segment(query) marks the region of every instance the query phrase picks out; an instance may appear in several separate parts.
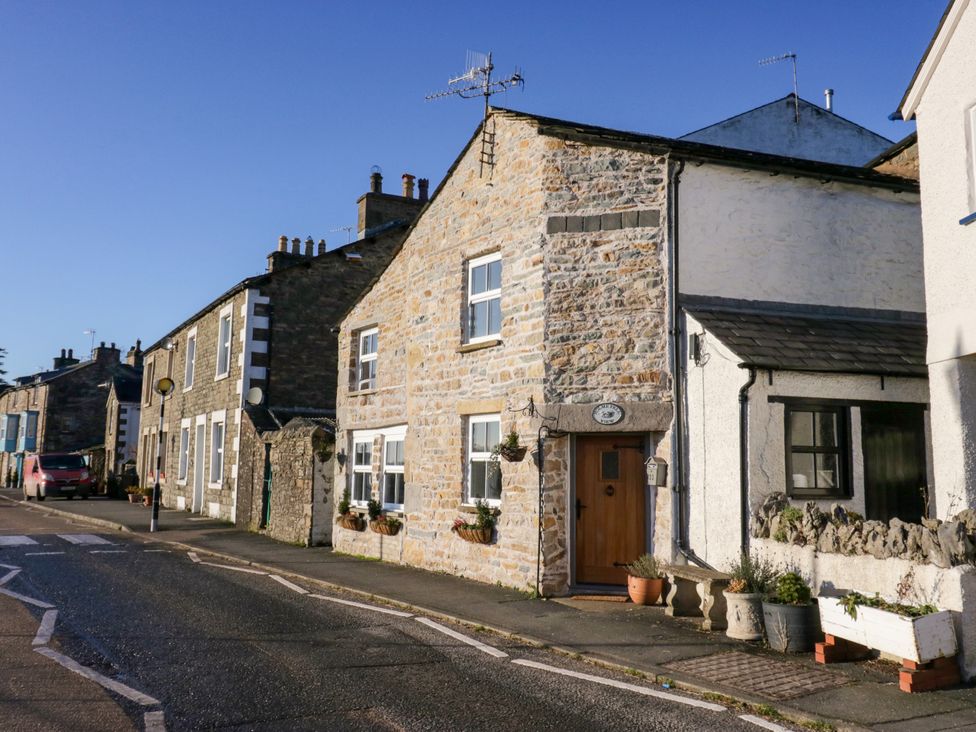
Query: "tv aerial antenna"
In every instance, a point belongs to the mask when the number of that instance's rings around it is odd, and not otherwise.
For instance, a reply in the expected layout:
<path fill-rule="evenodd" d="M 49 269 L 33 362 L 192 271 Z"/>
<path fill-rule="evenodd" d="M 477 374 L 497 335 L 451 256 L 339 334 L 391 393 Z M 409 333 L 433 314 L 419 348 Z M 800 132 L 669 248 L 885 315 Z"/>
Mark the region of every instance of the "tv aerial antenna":
<path fill-rule="evenodd" d="M 342 226 L 330 230 L 330 233 L 342 232 L 346 232 L 347 236 L 347 244 L 351 242 L 351 234 L 354 229 L 354 226 Z"/>
<path fill-rule="evenodd" d="M 799 123 L 798 91 L 797 78 L 797 54 L 794 52 L 789 52 L 778 56 L 769 57 L 759 60 L 759 66 L 765 66 L 774 64 L 788 60 L 792 63 L 795 123 Z"/>
<path fill-rule="evenodd" d="M 465 99 L 484 97 L 484 112 L 482 126 L 482 143 L 480 161 L 482 177 L 487 166 L 490 173 L 494 165 L 494 147 L 495 135 L 493 121 L 489 120 L 490 97 L 495 94 L 507 91 L 511 88 L 518 86 L 524 89 L 524 79 L 518 67 L 510 77 L 502 79 L 492 79 L 492 73 L 494 69 L 491 52 L 485 54 L 468 50 L 466 60 L 466 72 L 448 80 L 448 89 L 425 96 L 425 102 L 449 96 L 458 96 Z"/>

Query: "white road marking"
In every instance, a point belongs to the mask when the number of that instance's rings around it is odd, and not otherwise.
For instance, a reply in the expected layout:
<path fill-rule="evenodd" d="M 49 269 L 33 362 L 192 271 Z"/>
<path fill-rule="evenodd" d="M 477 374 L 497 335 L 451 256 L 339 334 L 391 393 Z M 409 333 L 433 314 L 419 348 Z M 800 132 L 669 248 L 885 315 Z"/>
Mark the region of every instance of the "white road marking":
<path fill-rule="evenodd" d="M 14 535 L 12 536 L 0 536 L 0 547 L 36 545 L 39 543 L 28 536 L 20 535 Z"/>
<path fill-rule="evenodd" d="M 0 593 L 26 603 L 31 604 L 44 609 L 52 609 L 55 607 L 48 603 L 7 590 L 0 588 Z"/>
<path fill-rule="evenodd" d="M 308 591 L 282 577 L 278 575 L 268 574 L 270 578 L 296 592 L 302 594 L 308 594 Z"/>
<path fill-rule="evenodd" d="M 205 561 L 198 562 L 203 565 L 211 566 L 230 570 L 259 575 L 266 575 L 269 573 L 266 572 L 249 568 L 236 566 L 219 564 Z"/>
<path fill-rule="evenodd" d="M 15 577 L 21 570 L 19 569 L 13 569 L 1 578 L 0 576 L 0 586 L 4 585 Z"/>
<path fill-rule="evenodd" d="M 791 732 L 788 728 L 753 715 L 740 715 L 739 719 L 749 722 L 755 725 L 771 731 L 772 732 Z"/>
<path fill-rule="evenodd" d="M 89 553 L 94 554 L 117 553 L 127 553 L 127 550 L 90 550 Z"/>
<path fill-rule="evenodd" d="M 99 536 L 91 534 L 58 534 L 59 537 L 73 544 L 80 545 L 110 545 L 113 543 Z"/>
<path fill-rule="evenodd" d="M 451 637 L 472 646 L 489 655 L 499 658 L 507 658 L 508 654 L 500 650 L 467 636 L 426 618 L 416 617 L 417 621 Z"/>
<path fill-rule="evenodd" d="M 13 565 L 4 564 L 0 564 L 0 568 L 3 568 L 11 570 L 16 569 L 20 569 L 20 567 Z"/>
<path fill-rule="evenodd" d="M 315 598 L 377 612 L 405 618 L 413 617 L 413 614 L 388 608 L 337 598 L 316 594 L 310 594 L 309 597 Z"/>
<path fill-rule="evenodd" d="M 92 680 L 104 687 L 113 691 L 143 706 L 149 706 L 160 705 L 159 701 L 143 693 L 80 664 L 68 657 L 54 651 L 48 647 L 44 646 L 35 649 L 35 651 L 53 660 L 69 670 Z"/>
<path fill-rule="evenodd" d="M 52 551 L 48 552 L 29 552 L 24 554 L 24 556 L 39 556 L 62 555 L 66 553 L 63 551 Z"/>
<path fill-rule="evenodd" d="M 35 637 L 32 642 L 33 646 L 45 645 L 49 642 L 53 633 L 58 612 L 55 608 L 45 611 Z"/>
<path fill-rule="evenodd" d="M 599 684 L 622 689 L 645 695 L 663 699 L 678 703 L 714 711 L 725 712 L 726 708 L 720 705 L 653 689 L 611 679 L 573 671 L 533 661 L 521 659 L 515 659 L 512 663 L 566 676 L 577 678 Z"/>
<path fill-rule="evenodd" d="M 144 549 L 143 551 L 147 553 L 149 553 L 153 552 L 158 553 L 162 552 L 165 553 L 169 553 L 170 550 L 166 549 Z"/>
<path fill-rule="evenodd" d="M 190 521 L 208 521 L 215 520 L 211 517 L 193 517 L 188 519 Z"/>
<path fill-rule="evenodd" d="M 144 728 L 145 732 L 166 732 L 165 720 L 163 710 L 147 712 L 144 715 Z"/>
<path fill-rule="evenodd" d="M 200 563 L 201 560 L 199 559 L 198 555 L 194 552 L 191 551 L 187 553 L 189 558 L 195 563 Z"/>

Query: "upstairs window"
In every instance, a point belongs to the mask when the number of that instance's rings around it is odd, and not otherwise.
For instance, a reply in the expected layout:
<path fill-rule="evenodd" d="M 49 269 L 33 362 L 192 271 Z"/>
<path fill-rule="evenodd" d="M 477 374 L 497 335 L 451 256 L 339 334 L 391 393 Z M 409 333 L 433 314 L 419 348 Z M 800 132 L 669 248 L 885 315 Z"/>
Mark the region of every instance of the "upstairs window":
<path fill-rule="evenodd" d="M 228 306 L 221 311 L 219 321 L 217 351 L 216 368 L 216 378 L 226 377 L 230 371 L 232 306 Z"/>
<path fill-rule="evenodd" d="M 363 390 L 374 389 L 376 385 L 376 378 L 378 343 L 378 328 L 373 328 L 359 332 L 359 346 L 357 360 L 357 381 L 356 386 L 357 390 Z"/>
<path fill-rule="evenodd" d="M 193 386 L 195 366 L 196 329 L 193 329 L 187 337 L 186 346 L 184 385 L 184 390 L 188 390 Z"/>
<path fill-rule="evenodd" d="M 224 445 L 225 425 L 223 421 L 214 421 L 211 426 L 211 444 L 210 461 L 209 482 L 212 484 L 221 484 L 223 477 L 224 455 Z"/>
<path fill-rule="evenodd" d="M 478 342 L 496 338 L 500 335 L 501 312 L 500 305 L 501 283 L 501 253 L 496 253 L 470 260 L 468 266 L 467 298 L 468 302 L 467 315 L 467 342 Z"/>
<path fill-rule="evenodd" d="M 353 503 L 357 505 L 365 505 L 371 497 L 372 461 L 372 440 L 366 441 L 354 441 L 353 469 L 351 498 Z"/>
<path fill-rule="evenodd" d="M 143 380 L 144 397 L 143 403 L 150 406 L 155 385 L 154 379 L 155 365 L 155 361 L 148 361 L 145 365 L 145 370 Z"/>
<path fill-rule="evenodd" d="M 485 500 L 491 505 L 499 505 L 501 497 L 501 475 L 496 461 L 491 453 L 500 440 L 500 415 L 479 415 L 470 417 L 468 421 L 467 462 L 467 474 L 465 504 L 473 504 L 479 500 Z"/>
<path fill-rule="evenodd" d="M 190 428 L 188 424 L 181 427 L 180 436 L 178 473 L 177 478 L 179 482 L 186 482 L 188 474 L 188 464 L 190 436 Z"/>
<path fill-rule="evenodd" d="M 848 425 L 848 408 L 840 406 L 799 403 L 785 405 L 786 468 L 788 494 L 792 497 L 826 498 L 848 496 L 850 483 L 849 469 L 851 454 Z"/>

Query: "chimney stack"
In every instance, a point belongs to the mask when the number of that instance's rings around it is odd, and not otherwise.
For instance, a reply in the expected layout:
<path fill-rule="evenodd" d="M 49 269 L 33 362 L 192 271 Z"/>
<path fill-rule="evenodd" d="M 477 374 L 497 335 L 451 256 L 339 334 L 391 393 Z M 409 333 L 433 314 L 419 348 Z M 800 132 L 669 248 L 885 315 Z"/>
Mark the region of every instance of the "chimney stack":
<path fill-rule="evenodd" d="M 313 257 L 314 241 L 309 235 L 305 241 L 305 245 L 304 254 L 307 257 Z"/>
<path fill-rule="evenodd" d="M 288 237 L 282 234 L 279 238 L 278 248 L 277 251 L 282 252 L 287 252 L 288 246 Z"/>
<path fill-rule="evenodd" d="M 69 348 L 68 351 L 67 357 L 70 359 L 74 358 L 73 357 L 73 349 Z"/>
<path fill-rule="evenodd" d="M 320 256 L 326 253 L 326 243 L 325 239 L 320 239 L 318 243 L 318 249 L 317 254 Z"/>
<path fill-rule="evenodd" d="M 402 197 L 412 199 L 414 194 L 414 182 L 415 176 L 405 172 L 402 176 Z"/>
<path fill-rule="evenodd" d="M 92 354 L 92 359 L 99 362 L 107 362 L 118 363 L 120 356 L 120 351 L 116 348 L 114 343 L 107 347 L 104 341 L 101 341 L 99 345 L 94 350 Z"/>
<path fill-rule="evenodd" d="M 424 203 L 428 201 L 429 193 L 429 179 L 423 178 L 418 179 L 418 197 L 420 202 Z"/>
<path fill-rule="evenodd" d="M 301 242 L 300 238 L 296 237 L 292 239 L 292 248 L 291 253 L 295 255 L 300 255 Z"/>
<path fill-rule="evenodd" d="M 371 172 L 370 179 L 370 192 L 375 193 L 382 193 L 382 174 L 378 170 Z"/>
<path fill-rule="evenodd" d="M 833 99 L 834 91 L 831 87 L 824 90 L 825 98 L 825 102 L 826 110 L 833 113 Z"/>
<path fill-rule="evenodd" d="M 73 358 L 73 350 L 68 350 L 67 352 L 62 348 L 59 356 L 54 357 L 53 362 L 53 370 L 59 370 L 79 363 L 78 359 Z"/>
<path fill-rule="evenodd" d="M 129 349 L 126 356 L 126 364 L 135 368 L 141 368 L 143 364 L 143 356 L 141 348 L 141 340 L 137 340 L 134 346 Z"/>

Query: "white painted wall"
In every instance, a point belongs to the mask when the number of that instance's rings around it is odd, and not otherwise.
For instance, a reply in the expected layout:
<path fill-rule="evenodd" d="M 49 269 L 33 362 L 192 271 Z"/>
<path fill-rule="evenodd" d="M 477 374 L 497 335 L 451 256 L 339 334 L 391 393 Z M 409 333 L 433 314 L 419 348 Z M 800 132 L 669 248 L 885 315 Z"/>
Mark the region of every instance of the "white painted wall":
<path fill-rule="evenodd" d="M 797 119 L 793 99 L 792 95 L 683 136 L 681 139 L 729 147 L 813 160 L 861 166 L 891 146 L 893 142 L 865 128 L 804 100 L 799 100 L 799 123 Z"/>
<path fill-rule="evenodd" d="M 891 599 L 896 599 L 896 588 L 899 582 L 911 569 L 914 573 L 916 592 L 915 597 L 907 598 L 910 603 L 931 603 L 942 609 L 953 611 L 954 622 L 961 651 L 961 665 L 963 673 L 968 679 L 976 676 L 976 616 L 965 603 L 971 604 L 976 588 L 976 569 L 968 566 L 944 569 L 929 565 L 914 564 L 906 560 L 894 558 L 879 560 L 870 555 L 856 556 L 816 552 L 813 547 L 798 547 L 766 539 L 753 542 L 756 552 L 770 559 L 779 566 L 797 568 L 803 577 L 810 582 L 815 595 L 836 595 L 848 590 L 856 590 L 867 594 L 878 593 Z"/>
<path fill-rule="evenodd" d="M 680 179 L 679 220 L 680 292 L 745 299 L 922 312 L 926 309 L 922 273 L 921 226 L 918 195 L 875 188 L 745 170 L 716 165 L 686 166 Z"/>
<path fill-rule="evenodd" d="M 689 536 L 693 551 L 715 567 L 724 568 L 739 555 L 740 543 L 739 399 L 739 389 L 748 379 L 748 370 L 739 367 L 741 360 L 715 337 L 706 331 L 702 363 L 699 367 L 690 358 L 686 364 L 686 398 L 688 421 L 687 457 L 689 469 Z M 770 385 L 767 371 L 761 371 L 748 393 L 750 512 L 773 492 L 786 492 L 784 404 L 767 401 L 772 396 L 780 396 L 863 401 L 928 403 L 928 391 L 926 379 L 886 378 L 883 390 L 879 378 L 870 376 L 775 372 Z M 834 499 L 817 502 L 824 511 L 834 502 L 864 514 L 864 469 L 859 407 L 851 406 L 852 498 L 844 500 Z M 685 317 L 688 334 L 705 332 L 693 316 Z M 807 498 L 794 502 L 802 507 Z"/>
<path fill-rule="evenodd" d="M 933 446 L 936 490 L 945 506 L 958 499 L 970 506 L 976 505 L 976 309 L 976 222 L 964 227 L 958 221 L 976 210 L 976 149 L 968 113 L 976 104 L 976 4 L 968 3 L 921 98 L 916 113 L 918 126 L 929 340 L 928 349 L 932 395 Z"/>
<path fill-rule="evenodd" d="M 129 460 L 136 461 L 139 439 L 140 407 L 139 403 L 120 403 L 120 415 L 126 419 L 126 432 L 122 448 L 122 454 L 120 462 L 124 463 Z"/>

